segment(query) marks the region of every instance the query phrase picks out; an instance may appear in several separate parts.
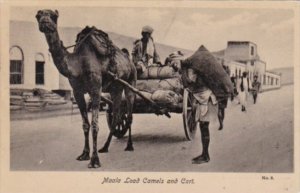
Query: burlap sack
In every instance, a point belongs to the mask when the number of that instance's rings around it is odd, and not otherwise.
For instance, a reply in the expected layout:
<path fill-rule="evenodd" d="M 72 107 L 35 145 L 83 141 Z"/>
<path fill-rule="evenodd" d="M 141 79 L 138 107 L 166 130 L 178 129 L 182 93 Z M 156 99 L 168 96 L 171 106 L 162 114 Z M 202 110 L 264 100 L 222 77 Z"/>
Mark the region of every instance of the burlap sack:
<path fill-rule="evenodd" d="M 182 83 L 181 78 L 174 78 L 170 79 L 165 79 L 161 80 L 159 84 L 159 88 L 163 90 L 169 90 L 173 91 L 178 94 L 181 93 L 183 93 L 183 87 Z"/>
<path fill-rule="evenodd" d="M 138 95 L 136 95 L 135 103 L 143 103 L 146 101 Z M 152 95 L 151 93 L 143 91 L 141 91 L 142 94 L 149 99 L 151 99 Z"/>
<path fill-rule="evenodd" d="M 138 74 L 138 79 L 165 79 L 172 78 L 180 76 L 179 75 L 172 67 L 168 66 L 159 67 L 157 66 L 151 66 L 147 68 L 142 74 Z"/>
<path fill-rule="evenodd" d="M 168 90 L 158 90 L 154 92 L 151 97 L 155 102 L 165 104 L 177 104 L 182 101 L 182 99 L 181 95 L 175 93 L 175 92 Z"/>
<path fill-rule="evenodd" d="M 183 89 L 182 83 L 180 78 L 173 78 L 169 79 L 165 79 L 161 80 L 156 79 L 142 80 L 137 80 L 136 88 L 140 90 L 140 91 L 144 91 L 152 93 L 156 91 L 157 90 L 169 90 L 173 91 L 177 93 L 182 93 Z"/>
<path fill-rule="evenodd" d="M 145 92 L 141 91 L 146 97 L 152 100 L 159 105 L 162 104 L 165 106 L 168 105 L 175 105 L 182 102 L 183 99 L 181 95 L 169 90 L 157 90 L 152 94 L 148 92 Z M 141 96 L 136 95 L 136 98 L 135 103 L 145 103 L 145 100 L 140 97 Z"/>
<path fill-rule="evenodd" d="M 229 76 L 223 68 L 222 66 L 208 50 L 202 45 L 194 54 L 182 62 L 182 68 L 190 68 L 194 69 L 216 96 L 229 96 L 233 91 L 233 86 Z"/>

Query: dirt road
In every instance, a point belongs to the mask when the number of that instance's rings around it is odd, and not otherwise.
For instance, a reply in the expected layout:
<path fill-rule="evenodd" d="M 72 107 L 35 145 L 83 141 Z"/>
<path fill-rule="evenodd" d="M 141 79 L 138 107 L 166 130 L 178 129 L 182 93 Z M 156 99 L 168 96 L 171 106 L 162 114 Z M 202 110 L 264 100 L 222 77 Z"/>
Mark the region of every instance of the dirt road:
<path fill-rule="evenodd" d="M 252 105 L 252 100 L 248 101 L 247 113 L 242 113 L 238 104 L 230 102 L 226 110 L 225 127 L 223 131 L 218 131 L 218 125 L 216 121 L 210 125 L 211 138 L 210 151 L 211 160 L 208 164 L 196 165 L 191 164 L 191 159 L 201 153 L 201 145 L 199 131 L 194 141 L 186 141 L 184 133 L 181 114 L 173 114 L 171 119 L 162 116 L 158 117 L 152 114 L 140 115 L 134 115 L 133 132 L 133 138 L 134 152 L 127 152 L 123 151 L 126 145 L 127 137 L 119 140 L 114 138 L 108 154 L 100 154 L 101 167 L 96 171 L 180 171 L 203 172 L 293 172 L 293 85 L 283 87 L 279 90 L 270 91 L 261 94 L 256 105 Z M 11 170 L 56 171 L 90 171 L 87 167 L 88 162 L 79 162 L 74 159 L 82 152 L 84 139 L 81 127 L 81 119 L 79 114 L 33 120 L 16 120 L 11 122 Z M 98 148 L 102 146 L 108 133 L 108 129 L 104 113 L 100 118 L 100 130 L 98 140 Z"/>

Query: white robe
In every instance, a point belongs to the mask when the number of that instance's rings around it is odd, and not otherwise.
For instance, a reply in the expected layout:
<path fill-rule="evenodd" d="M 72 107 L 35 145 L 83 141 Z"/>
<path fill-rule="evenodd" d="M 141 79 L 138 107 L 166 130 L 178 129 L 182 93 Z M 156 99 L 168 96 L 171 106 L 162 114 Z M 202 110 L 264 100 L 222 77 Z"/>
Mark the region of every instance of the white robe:
<path fill-rule="evenodd" d="M 248 88 L 247 78 L 244 78 L 243 76 L 243 83 L 244 91 L 241 91 L 241 88 L 242 78 L 238 78 L 237 83 L 237 88 L 239 101 L 241 105 L 246 106 L 247 102 L 247 98 L 249 93 L 248 90 L 249 89 L 251 89 L 251 82 L 249 79 L 249 86 Z"/>

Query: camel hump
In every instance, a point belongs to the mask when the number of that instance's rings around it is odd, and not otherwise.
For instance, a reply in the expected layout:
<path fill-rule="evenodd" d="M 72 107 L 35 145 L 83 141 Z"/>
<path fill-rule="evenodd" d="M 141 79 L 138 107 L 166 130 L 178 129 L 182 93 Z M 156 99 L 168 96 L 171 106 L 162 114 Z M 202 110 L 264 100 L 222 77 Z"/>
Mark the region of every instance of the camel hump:
<path fill-rule="evenodd" d="M 87 26 L 82 30 L 82 31 L 77 34 L 76 43 L 80 42 L 81 40 L 87 36 L 92 35 L 101 36 L 107 39 L 109 38 L 107 33 L 106 33 L 103 31 L 98 29 L 94 26 L 91 27 Z"/>
<path fill-rule="evenodd" d="M 79 49 L 80 45 L 81 45 L 87 41 L 93 46 L 98 54 L 103 55 L 114 55 L 116 49 L 109 37 L 108 34 L 101 30 L 100 30 L 93 26 L 91 27 L 87 26 L 77 35 L 76 42 L 75 51 Z"/>

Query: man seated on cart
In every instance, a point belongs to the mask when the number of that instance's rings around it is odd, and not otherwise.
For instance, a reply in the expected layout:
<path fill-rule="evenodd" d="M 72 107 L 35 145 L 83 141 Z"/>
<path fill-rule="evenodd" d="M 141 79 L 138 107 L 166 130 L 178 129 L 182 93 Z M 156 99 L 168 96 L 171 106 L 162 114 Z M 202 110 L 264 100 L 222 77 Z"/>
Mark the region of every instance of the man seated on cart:
<path fill-rule="evenodd" d="M 151 35 L 154 31 L 152 27 L 148 26 L 143 26 L 141 34 L 142 34 L 142 38 L 135 41 L 132 53 L 132 59 L 137 69 L 138 73 L 143 73 L 146 69 L 147 67 L 152 66 L 161 66 L 161 63 L 160 58 L 156 50 L 155 46 L 154 41 Z"/>

